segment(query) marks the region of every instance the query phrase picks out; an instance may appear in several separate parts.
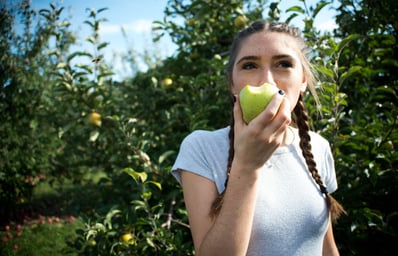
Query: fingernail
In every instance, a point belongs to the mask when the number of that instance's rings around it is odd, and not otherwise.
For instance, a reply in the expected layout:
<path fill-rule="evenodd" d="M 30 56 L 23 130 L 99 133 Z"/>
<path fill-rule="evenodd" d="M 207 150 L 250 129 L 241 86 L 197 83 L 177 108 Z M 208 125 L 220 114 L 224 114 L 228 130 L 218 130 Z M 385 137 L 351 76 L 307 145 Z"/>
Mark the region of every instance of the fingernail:
<path fill-rule="evenodd" d="M 284 90 L 280 89 L 278 92 L 279 94 L 283 96 L 285 94 Z"/>

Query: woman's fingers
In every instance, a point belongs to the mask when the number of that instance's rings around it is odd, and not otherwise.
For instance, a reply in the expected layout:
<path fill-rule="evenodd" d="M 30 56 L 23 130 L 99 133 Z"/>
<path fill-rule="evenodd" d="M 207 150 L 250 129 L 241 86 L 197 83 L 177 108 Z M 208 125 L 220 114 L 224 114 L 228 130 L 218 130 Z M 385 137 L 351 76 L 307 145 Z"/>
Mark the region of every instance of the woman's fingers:
<path fill-rule="evenodd" d="M 289 98 L 284 97 L 280 105 L 276 118 L 274 118 L 275 122 L 277 127 L 280 127 L 280 129 L 285 130 L 287 125 L 288 126 L 291 122 L 291 105 L 289 100 L 287 99 Z"/>
<path fill-rule="evenodd" d="M 264 111 L 259 114 L 254 120 L 253 124 L 259 124 L 262 126 L 266 126 L 270 124 L 277 116 L 280 112 L 283 102 L 286 98 L 285 97 L 283 92 L 283 94 L 279 93 L 276 93 Z"/>
<path fill-rule="evenodd" d="M 269 158 L 278 146 L 283 143 L 286 128 L 291 119 L 290 108 L 290 104 L 287 98 L 277 93 L 273 98 L 270 103 L 264 111 L 247 125 L 243 120 L 242 113 L 239 102 L 239 98 L 236 98 L 233 111 L 235 123 L 233 128 L 235 129 L 235 158 L 243 162 L 247 165 L 253 166 L 253 170 L 263 165 Z"/>

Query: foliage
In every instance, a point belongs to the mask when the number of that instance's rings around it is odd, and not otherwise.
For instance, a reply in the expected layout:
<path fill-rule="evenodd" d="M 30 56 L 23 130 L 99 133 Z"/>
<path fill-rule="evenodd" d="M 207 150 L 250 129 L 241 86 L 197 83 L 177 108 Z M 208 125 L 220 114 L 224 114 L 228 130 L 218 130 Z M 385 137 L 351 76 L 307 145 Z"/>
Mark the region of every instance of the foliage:
<path fill-rule="evenodd" d="M 58 46 L 66 50 L 74 39 L 72 35 L 67 32 L 68 23 L 58 21 L 60 11 L 53 4 L 47 14 L 52 13 L 41 23 L 35 23 L 38 14 L 30 9 L 29 1 L 23 1 L 17 6 L 7 7 L 2 1 L 1 8 L 1 54 L 0 79 L 1 83 L 0 92 L 0 113 L 1 117 L 0 132 L 1 149 L 0 156 L 0 202 L 3 206 L 0 212 L 1 216 L 6 218 L 16 214 L 15 209 L 16 204 L 28 201 L 32 193 L 33 187 L 55 169 L 52 162 L 61 144 L 56 135 L 57 129 L 47 122 L 48 116 L 46 112 L 51 106 L 46 94 L 50 88 L 46 87 L 50 84 L 48 77 L 42 74 L 52 70 L 52 61 L 46 53 L 49 46 L 49 41 L 51 37 L 63 38 Z M 22 31 L 18 34 L 15 27 L 14 20 L 16 15 L 21 15 Z"/>
<path fill-rule="evenodd" d="M 257 19 L 280 20 L 284 13 L 288 24 L 300 18 L 304 21 L 303 34 L 309 46 L 311 59 L 320 79 L 317 85 L 321 106 L 317 108 L 312 97 L 306 95 L 307 108 L 314 121 L 311 126 L 331 141 L 340 187 L 334 196 L 344 204 L 348 212 L 335 227 L 336 240 L 342 255 L 362 255 L 375 254 L 372 248 L 377 245 L 377 255 L 391 255 L 397 240 L 397 139 L 397 73 L 397 24 L 393 17 L 397 10 L 395 1 L 340 0 L 336 20 L 339 27 L 334 31 L 319 31 L 314 26 L 314 22 L 324 8 L 330 8 L 331 1 L 319 1 L 312 7 L 303 0 L 283 11 L 277 3 L 262 0 L 250 1 L 169 0 L 163 21 L 154 21 L 154 28 L 160 38 L 166 32 L 177 46 L 176 54 L 164 60 L 161 65 L 149 69 L 121 82 L 112 81 L 112 68 L 103 58 L 103 52 L 109 44 L 99 37 L 100 27 L 105 21 L 106 8 L 87 10 L 88 17 L 84 24 L 93 32 L 83 40 L 92 47 L 92 51 L 70 51 L 70 47 L 78 40 L 69 30 L 70 24 L 63 16 L 63 7 L 53 4 L 37 13 L 30 8 L 29 1 L 22 1 L 17 5 L 1 5 L 1 71 L 0 111 L 1 117 L 0 184 L 2 205 L 11 206 L 0 211 L 5 220 L 17 220 L 17 209 L 31 202 L 32 190 L 44 180 L 62 188 L 66 178 L 78 187 L 82 184 L 100 188 L 95 209 L 78 208 L 86 226 L 77 228 L 77 236 L 69 243 L 70 249 L 80 255 L 193 255 L 193 247 L 180 187 L 169 172 L 182 139 L 191 131 L 197 129 L 215 129 L 228 125 L 230 117 L 230 95 L 224 71 L 227 60 L 228 47 L 237 31 Z M 75 197 L 82 202 L 91 198 L 89 190 Z M 17 34 L 16 17 L 22 18 L 23 29 Z M 95 180 L 88 178 L 98 174 L 102 177 Z"/>
<path fill-rule="evenodd" d="M 354 33 L 359 36 L 342 50 L 339 60 L 339 67 L 342 71 L 339 78 L 341 87 L 351 99 L 347 101 L 347 108 L 344 112 L 345 116 L 340 124 L 341 136 L 345 138 L 336 150 L 338 168 L 342 168 L 340 174 L 345 203 L 350 214 L 341 224 L 337 234 L 341 237 L 347 253 L 357 253 L 363 255 L 389 255 L 398 248 L 396 244 L 398 232 L 397 217 L 398 202 L 394 199 L 398 196 L 397 183 L 397 160 L 398 154 L 396 148 L 398 142 L 397 123 L 398 114 L 397 101 L 398 75 L 395 71 L 398 66 L 397 58 L 398 54 L 397 41 L 398 41 L 397 24 L 392 15 L 398 10 L 398 5 L 396 1 L 384 1 L 380 2 L 364 0 L 365 1 L 341 1 L 336 19 L 340 29 L 335 33 L 342 38 Z M 355 18 L 355 25 L 346 21 Z"/>

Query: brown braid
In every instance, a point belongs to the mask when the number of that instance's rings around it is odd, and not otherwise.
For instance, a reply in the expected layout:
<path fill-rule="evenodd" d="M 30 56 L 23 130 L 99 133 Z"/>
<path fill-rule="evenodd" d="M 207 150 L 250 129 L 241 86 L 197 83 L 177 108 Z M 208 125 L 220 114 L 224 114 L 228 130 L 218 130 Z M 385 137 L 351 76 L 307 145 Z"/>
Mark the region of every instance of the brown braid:
<path fill-rule="evenodd" d="M 228 154 L 227 171 L 227 176 L 225 182 L 225 188 L 223 192 L 217 196 L 217 197 L 213 202 L 210 214 L 212 218 L 216 217 L 220 211 L 223 203 L 223 200 L 226 189 L 228 182 L 231 169 L 232 163 L 234 156 L 234 118 L 232 113 L 230 128 L 229 135 L 229 150 Z"/>
<path fill-rule="evenodd" d="M 306 162 L 308 169 L 316 183 L 319 185 L 321 192 L 325 195 L 327 202 L 328 208 L 330 211 L 332 220 L 335 221 L 339 218 L 342 213 L 347 214 L 341 204 L 334 199 L 328 192 L 326 186 L 324 185 L 320 175 L 319 175 L 313 155 L 311 146 L 310 141 L 311 139 L 309 133 L 309 118 L 307 113 L 305 109 L 304 103 L 301 94 L 294 109 L 295 118 L 294 119 L 298 127 L 300 140 L 300 147 L 302 151 L 303 156 Z"/>

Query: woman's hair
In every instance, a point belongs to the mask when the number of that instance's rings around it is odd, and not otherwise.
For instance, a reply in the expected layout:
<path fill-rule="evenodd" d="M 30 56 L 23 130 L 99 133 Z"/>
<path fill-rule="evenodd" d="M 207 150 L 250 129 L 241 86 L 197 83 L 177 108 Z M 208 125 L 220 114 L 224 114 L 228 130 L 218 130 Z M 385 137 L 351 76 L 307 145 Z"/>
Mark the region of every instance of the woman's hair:
<path fill-rule="evenodd" d="M 227 66 L 227 75 L 230 83 L 232 86 L 232 72 L 235 61 L 242 44 L 246 38 L 255 33 L 277 32 L 289 35 L 295 40 L 300 51 L 298 52 L 300 60 L 302 64 L 303 71 L 307 79 L 307 86 L 318 103 L 318 99 L 315 87 L 315 79 L 313 74 L 311 65 L 307 57 L 307 47 L 299 29 L 294 27 L 291 27 L 284 23 L 280 23 L 263 21 L 258 21 L 253 23 L 248 27 L 238 33 L 233 42 L 230 49 L 230 53 L 229 62 Z M 300 96 L 293 112 L 293 120 L 299 131 L 300 145 L 301 150 L 311 176 L 318 185 L 320 190 L 325 196 L 330 213 L 333 221 L 337 220 L 340 215 L 345 212 L 343 207 L 329 194 L 318 172 L 312 152 L 309 131 L 309 118 L 305 108 L 302 95 Z M 234 119 L 232 114 L 231 127 L 229 134 L 229 149 L 227 169 L 227 178 L 225 184 L 225 188 L 227 187 L 229 174 L 234 156 Z M 210 215 L 213 217 L 217 216 L 222 206 L 225 189 L 217 198 L 213 203 Z"/>

